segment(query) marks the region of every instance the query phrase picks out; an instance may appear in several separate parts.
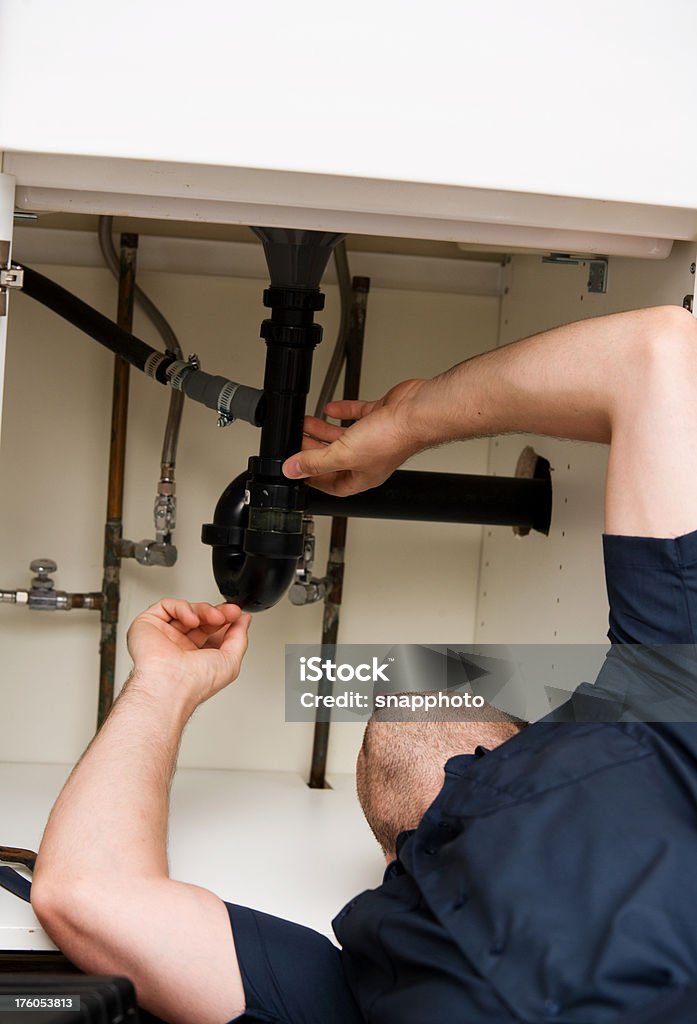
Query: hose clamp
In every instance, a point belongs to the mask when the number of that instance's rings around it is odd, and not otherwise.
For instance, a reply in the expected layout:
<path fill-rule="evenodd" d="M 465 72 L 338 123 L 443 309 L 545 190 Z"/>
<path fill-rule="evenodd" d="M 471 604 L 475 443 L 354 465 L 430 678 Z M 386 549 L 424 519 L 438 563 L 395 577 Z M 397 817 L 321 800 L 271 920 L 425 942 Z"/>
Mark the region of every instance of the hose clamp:
<path fill-rule="evenodd" d="M 157 371 L 159 367 L 168 357 L 158 352 L 154 352 L 146 359 L 143 369 L 144 373 L 154 379 L 156 379 Z"/>
<path fill-rule="evenodd" d="M 231 411 L 231 407 L 234 396 L 240 385 L 233 381 L 228 381 L 223 387 L 219 393 L 217 403 L 218 421 L 218 427 L 222 428 L 227 426 L 233 422 L 235 418 Z"/>
<path fill-rule="evenodd" d="M 167 368 L 166 373 L 169 385 L 175 390 L 182 391 L 184 382 L 190 374 L 200 369 L 200 360 L 196 354 L 191 354 L 187 361 L 181 360 L 176 360 Z"/>
<path fill-rule="evenodd" d="M 7 316 L 7 295 L 10 290 L 21 290 L 24 282 L 24 272 L 23 268 L 12 264 L 10 260 L 10 240 L 0 240 L 0 316 Z"/>

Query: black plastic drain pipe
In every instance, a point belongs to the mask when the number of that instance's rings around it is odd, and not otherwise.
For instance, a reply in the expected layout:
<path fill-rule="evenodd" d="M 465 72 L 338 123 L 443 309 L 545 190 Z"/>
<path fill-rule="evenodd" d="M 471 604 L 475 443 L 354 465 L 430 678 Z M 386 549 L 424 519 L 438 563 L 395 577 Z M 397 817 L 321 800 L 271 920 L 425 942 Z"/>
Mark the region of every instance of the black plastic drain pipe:
<path fill-rule="evenodd" d="M 548 460 L 538 456 L 535 479 L 412 471 L 396 471 L 381 486 L 347 497 L 335 497 L 309 487 L 297 498 L 298 504 L 304 497 L 307 513 L 347 518 L 368 518 L 520 527 L 547 534 L 550 526 L 552 506 L 552 486 Z M 265 460 L 251 458 L 247 472 L 240 474 L 225 490 L 216 507 L 214 524 L 203 528 L 203 542 L 214 545 L 213 561 L 216 580 L 224 596 L 252 612 L 270 607 L 281 598 L 292 582 L 302 543 L 302 533 L 260 535 L 260 540 L 269 546 L 284 543 L 289 555 L 273 555 L 263 558 L 257 549 L 255 558 L 247 557 L 250 485 Z M 277 493 L 257 476 L 255 485 L 271 495 Z M 297 531 L 302 529 L 302 512 L 297 512 Z M 271 515 L 274 510 L 261 508 L 260 513 Z M 288 492 L 288 501 L 294 493 L 292 486 Z M 258 489 L 253 500 L 260 500 Z"/>
<path fill-rule="evenodd" d="M 260 334 L 267 346 L 264 383 L 265 409 L 259 455 L 249 460 L 248 471 L 235 479 L 221 496 L 214 514 L 214 522 L 203 526 L 202 540 L 213 547 L 213 571 L 223 597 L 254 613 L 277 604 L 292 583 L 303 548 L 303 517 L 307 488 L 303 482 L 289 480 L 281 473 L 284 460 L 301 449 L 306 400 L 309 389 L 313 353 L 322 336 L 322 327 L 314 322 L 314 313 L 324 308 L 324 296 L 318 287 L 332 251 L 344 235 L 301 230 L 254 228 L 263 244 L 272 282 L 262 298 L 272 315 L 262 323 Z"/>
<path fill-rule="evenodd" d="M 340 515 L 348 517 L 524 527 L 548 534 L 551 519 L 552 491 L 548 462 L 538 456 L 539 476 L 534 479 L 398 470 L 378 487 L 348 497 L 336 497 L 314 489 L 308 490 L 307 511 L 314 515 Z"/>
<path fill-rule="evenodd" d="M 548 532 L 551 513 L 551 486 L 547 460 L 538 459 L 535 475 L 544 479 L 525 479 L 398 471 L 380 487 L 348 498 L 333 498 L 284 477 L 281 467 L 286 458 L 301 449 L 304 414 L 314 348 L 321 339 L 321 328 L 313 322 L 314 312 L 322 309 L 325 301 L 318 287 L 331 252 L 343 236 L 312 231 L 255 228 L 255 233 L 263 242 L 272 284 L 264 293 L 264 305 L 271 309 L 271 318 L 264 321 L 260 332 L 267 345 L 265 380 L 265 413 L 259 456 L 250 458 L 247 470 L 232 481 L 217 503 L 212 524 L 203 525 L 202 540 L 213 547 L 213 570 L 218 587 L 225 599 L 255 613 L 275 605 L 292 584 L 303 545 L 302 511 L 348 518 L 355 516 L 449 522 L 507 525 Z"/>

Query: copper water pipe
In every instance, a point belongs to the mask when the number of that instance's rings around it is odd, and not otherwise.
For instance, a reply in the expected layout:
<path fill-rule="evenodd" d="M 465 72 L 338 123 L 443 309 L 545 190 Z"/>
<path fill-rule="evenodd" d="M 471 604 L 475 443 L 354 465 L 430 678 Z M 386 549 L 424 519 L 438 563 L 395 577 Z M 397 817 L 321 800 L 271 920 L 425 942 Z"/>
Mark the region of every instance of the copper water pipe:
<path fill-rule="evenodd" d="M 101 623 L 100 660 L 97 729 L 102 725 L 113 703 L 117 632 L 120 600 L 120 575 L 121 561 L 120 548 L 123 532 L 123 504 L 130 368 L 126 361 L 117 356 L 114 365 L 110 447 L 107 504 L 104 545 Z M 125 331 L 132 332 L 138 235 L 129 233 L 121 235 L 117 323 Z"/>

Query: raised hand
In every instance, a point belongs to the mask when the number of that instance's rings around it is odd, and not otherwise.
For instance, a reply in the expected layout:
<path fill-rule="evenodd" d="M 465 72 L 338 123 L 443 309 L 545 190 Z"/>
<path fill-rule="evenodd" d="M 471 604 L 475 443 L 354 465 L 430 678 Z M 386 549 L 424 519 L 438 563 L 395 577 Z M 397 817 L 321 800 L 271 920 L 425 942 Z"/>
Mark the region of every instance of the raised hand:
<path fill-rule="evenodd" d="M 287 459 L 282 469 L 287 477 L 295 479 L 307 478 L 311 485 L 332 494 L 343 496 L 378 486 L 408 458 L 432 443 L 421 421 L 421 411 L 418 397 L 425 382 L 420 380 L 406 380 L 395 386 L 377 401 L 335 401 L 327 405 L 326 413 L 333 418 L 356 421 L 347 427 L 336 426 L 314 417 L 306 417 L 303 451 Z"/>
<path fill-rule="evenodd" d="M 232 604 L 213 605 L 206 603 L 191 604 L 183 600 L 164 599 L 149 608 L 135 619 L 128 632 L 128 648 L 134 663 L 133 683 L 146 682 L 149 687 L 170 688 L 173 696 L 181 697 L 193 709 L 237 678 L 247 646 L 247 634 L 251 617 Z"/>

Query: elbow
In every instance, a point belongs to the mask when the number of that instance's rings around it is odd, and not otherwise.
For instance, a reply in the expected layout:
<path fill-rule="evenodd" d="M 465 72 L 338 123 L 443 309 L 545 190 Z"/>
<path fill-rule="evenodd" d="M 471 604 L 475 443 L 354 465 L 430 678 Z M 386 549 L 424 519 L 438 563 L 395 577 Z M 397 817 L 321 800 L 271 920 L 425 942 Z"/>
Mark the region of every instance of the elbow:
<path fill-rule="evenodd" d="M 643 329 L 639 336 L 645 341 L 648 356 L 664 360 L 685 355 L 694 358 L 697 341 L 697 320 L 689 311 L 681 307 L 673 305 L 649 308 L 639 312 Z"/>
<path fill-rule="evenodd" d="M 31 903 L 33 911 L 44 931 L 60 950 L 77 966 L 84 970 L 104 969 L 104 964 L 97 965 L 93 957 L 99 946 L 99 938 L 94 927 L 100 919 L 98 895 L 94 887 L 79 879 L 66 879 L 54 880 L 43 874 L 32 884 Z"/>
<path fill-rule="evenodd" d="M 68 959 L 81 970 L 91 974 L 123 975 L 132 979 L 135 985 L 132 954 L 135 931 L 133 916 L 127 914 L 124 922 L 124 908 L 129 909 L 123 888 L 114 885 L 112 880 L 103 876 L 86 878 L 82 876 L 52 877 L 50 873 L 42 872 L 32 887 L 32 907 L 39 922 L 48 936 Z"/>
<path fill-rule="evenodd" d="M 44 929 L 49 935 L 52 922 L 58 914 L 62 903 L 61 887 L 54 886 L 42 875 L 34 878 L 31 889 L 31 905 L 35 915 Z"/>
<path fill-rule="evenodd" d="M 73 898 L 75 894 L 73 887 L 66 883 L 56 884 L 44 875 L 40 875 L 32 884 L 31 897 L 31 903 L 34 913 L 43 929 L 52 940 L 62 949 L 64 944 L 64 938 L 69 933 L 74 912 Z"/>

